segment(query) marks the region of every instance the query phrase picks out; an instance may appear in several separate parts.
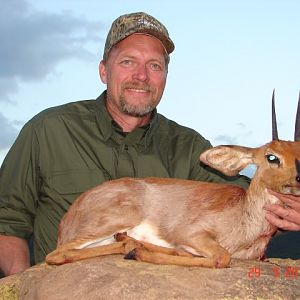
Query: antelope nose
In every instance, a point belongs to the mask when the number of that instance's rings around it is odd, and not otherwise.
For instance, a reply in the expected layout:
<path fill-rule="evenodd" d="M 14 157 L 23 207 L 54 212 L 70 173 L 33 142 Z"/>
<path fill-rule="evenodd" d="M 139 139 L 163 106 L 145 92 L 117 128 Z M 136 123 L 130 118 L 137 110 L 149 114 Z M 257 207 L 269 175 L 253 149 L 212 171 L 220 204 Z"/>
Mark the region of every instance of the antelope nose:
<path fill-rule="evenodd" d="M 300 161 L 296 159 L 295 161 L 296 171 L 297 169 L 296 181 L 300 183 Z"/>

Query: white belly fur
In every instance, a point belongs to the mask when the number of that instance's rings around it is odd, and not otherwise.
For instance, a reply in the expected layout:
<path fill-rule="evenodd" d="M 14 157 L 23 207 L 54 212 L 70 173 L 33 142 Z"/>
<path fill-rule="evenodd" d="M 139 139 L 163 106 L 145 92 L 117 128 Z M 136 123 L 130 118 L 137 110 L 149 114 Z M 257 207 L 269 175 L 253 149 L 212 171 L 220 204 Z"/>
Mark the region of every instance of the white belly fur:
<path fill-rule="evenodd" d="M 137 240 L 144 242 L 146 242 L 159 246 L 171 248 L 175 247 L 162 239 L 158 236 L 158 232 L 156 227 L 146 221 L 144 221 L 137 226 L 127 231 L 127 235 Z"/>
<path fill-rule="evenodd" d="M 110 236 L 102 237 L 98 239 L 91 240 L 80 245 L 77 249 L 89 248 L 93 248 L 99 246 L 107 245 L 116 242 L 114 238 L 114 234 L 117 233 L 127 232 L 127 235 L 137 240 L 144 242 L 152 243 L 153 244 L 164 247 L 172 248 L 175 246 L 173 246 L 164 240 L 159 237 L 157 233 L 157 228 L 150 223 L 146 221 L 144 221 L 140 223 L 140 224 L 133 228 L 127 228 L 121 229 L 117 232 Z"/>

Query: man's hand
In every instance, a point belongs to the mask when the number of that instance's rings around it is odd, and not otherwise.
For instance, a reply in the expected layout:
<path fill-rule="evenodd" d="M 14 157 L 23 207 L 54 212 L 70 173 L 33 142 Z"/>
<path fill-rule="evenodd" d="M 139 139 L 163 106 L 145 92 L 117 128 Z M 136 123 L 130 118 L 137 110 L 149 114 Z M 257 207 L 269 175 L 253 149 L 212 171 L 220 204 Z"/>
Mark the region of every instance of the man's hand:
<path fill-rule="evenodd" d="M 1 271 L 6 275 L 4 276 L 12 275 L 21 272 L 30 267 L 29 251 L 27 241 L 23 239 L 11 236 L 0 235 L 0 267 Z"/>
<path fill-rule="evenodd" d="M 267 205 L 264 207 L 266 211 L 266 219 L 272 224 L 283 230 L 296 231 L 300 231 L 300 197 L 295 196 L 291 195 L 286 195 L 278 193 L 268 190 L 270 194 L 278 198 L 283 204 L 275 204 Z"/>

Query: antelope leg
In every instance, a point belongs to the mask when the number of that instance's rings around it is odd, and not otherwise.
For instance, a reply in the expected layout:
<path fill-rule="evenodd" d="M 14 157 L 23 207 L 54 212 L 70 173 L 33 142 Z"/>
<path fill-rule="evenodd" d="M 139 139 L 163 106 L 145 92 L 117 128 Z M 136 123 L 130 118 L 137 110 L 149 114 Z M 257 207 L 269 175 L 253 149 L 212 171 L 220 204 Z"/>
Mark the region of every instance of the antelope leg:
<path fill-rule="evenodd" d="M 183 250 L 174 248 L 170 248 L 159 246 L 146 242 L 142 242 L 135 239 L 131 237 L 126 235 L 126 233 L 116 233 L 115 236 L 116 241 L 128 241 L 126 242 L 132 241 L 135 243 L 137 248 L 143 248 L 149 251 L 167 254 L 170 255 L 183 256 L 190 257 L 194 257 L 193 255 Z M 130 251 L 134 249 L 133 247 Z"/>
<path fill-rule="evenodd" d="M 188 244 L 186 240 L 182 243 L 196 250 L 200 254 L 202 254 L 206 257 L 188 256 L 172 255 L 172 252 L 165 251 L 160 251 L 162 247 L 157 248 L 158 246 L 153 245 L 148 249 L 145 247 L 139 247 L 126 254 L 125 258 L 130 259 L 157 264 L 162 264 L 173 265 L 202 267 L 213 268 L 221 268 L 228 267 L 230 262 L 230 255 L 226 249 L 219 245 L 212 235 L 208 232 L 200 232 L 194 238 L 189 239 L 190 243 Z M 149 252 L 149 249 L 154 250 Z"/>
<path fill-rule="evenodd" d="M 229 252 L 224 248 L 216 241 L 214 236 L 209 232 L 204 232 L 202 231 L 187 238 L 186 241 L 183 241 L 183 244 L 194 249 L 198 253 L 207 258 L 211 259 L 214 263 L 214 267 L 221 268 L 228 267 L 230 263 L 231 258 Z"/>
<path fill-rule="evenodd" d="M 140 261 L 164 265 L 174 265 L 183 266 L 196 267 L 200 267 L 215 268 L 215 260 L 210 258 L 198 257 L 190 257 L 174 255 L 171 255 L 163 253 L 153 252 L 143 248 L 137 248 L 126 254 L 125 259 L 134 259 Z"/>
<path fill-rule="evenodd" d="M 54 264 L 58 265 L 63 264 L 94 257 L 112 254 L 125 254 L 125 246 L 126 242 L 116 242 L 108 245 L 98 246 L 93 248 L 89 248 L 77 249 L 74 247 L 69 247 L 72 245 L 67 244 L 63 245 L 52 252 L 46 256 L 46 262 L 49 264 Z"/>

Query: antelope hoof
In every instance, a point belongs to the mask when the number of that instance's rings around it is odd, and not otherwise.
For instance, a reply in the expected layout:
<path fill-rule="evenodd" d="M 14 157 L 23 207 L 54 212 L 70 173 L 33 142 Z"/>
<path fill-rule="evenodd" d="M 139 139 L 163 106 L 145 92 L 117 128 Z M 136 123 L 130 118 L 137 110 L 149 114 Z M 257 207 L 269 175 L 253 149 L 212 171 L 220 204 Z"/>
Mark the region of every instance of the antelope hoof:
<path fill-rule="evenodd" d="M 49 265 L 61 265 L 69 262 L 67 257 L 66 256 L 59 253 L 50 253 L 50 254 L 46 256 L 46 263 Z"/>
<path fill-rule="evenodd" d="M 229 267 L 229 266 L 231 259 L 230 255 L 228 253 L 224 253 L 222 254 L 217 257 L 216 256 L 215 263 L 215 268 L 224 268 Z"/>
<path fill-rule="evenodd" d="M 123 241 L 127 236 L 127 232 L 119 232 L 117 233 L 116 234 L 115 232 L 114 237 L 116 241 Z"/>
<path fill-rule="evenodd" d="M 137 256 L 136 249 L 133 249 L 124 256 L 124 259 L 137 260 Z"/>

